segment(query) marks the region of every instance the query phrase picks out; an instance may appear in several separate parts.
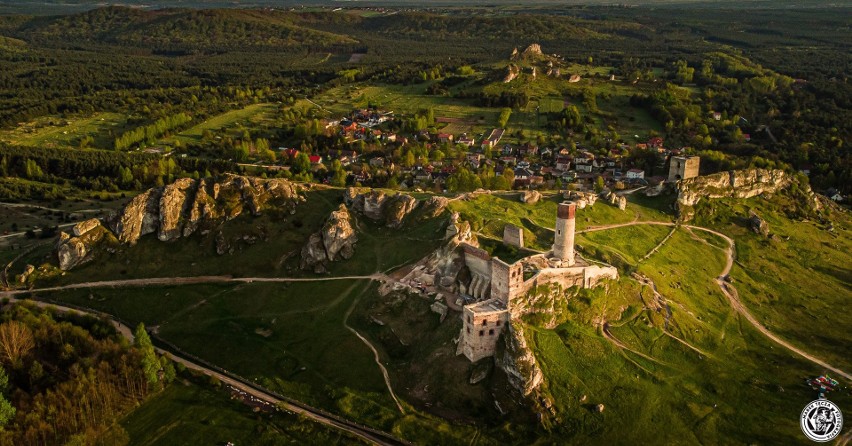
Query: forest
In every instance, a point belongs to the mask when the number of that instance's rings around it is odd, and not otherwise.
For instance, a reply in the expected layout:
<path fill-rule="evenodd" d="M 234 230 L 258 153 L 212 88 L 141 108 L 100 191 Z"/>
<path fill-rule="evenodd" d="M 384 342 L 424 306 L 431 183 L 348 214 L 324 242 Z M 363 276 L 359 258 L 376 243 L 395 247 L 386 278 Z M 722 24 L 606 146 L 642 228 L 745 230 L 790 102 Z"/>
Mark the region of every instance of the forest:
<path fill-rule="evenodd" d="M 29 157 L 13 151 L 14 141 L 1 148 L 3 175 L 45 183 L 96 191 L 138 190 L 173 178 L 236 169 L 230 162 L 246 160 L 245 152 L 260 153 L 267 162 L 275 158 L 267 148 L 286 144 L 315 151 L 343 149 L 338 138 L 308 135 L 298 138 L 317 116 L 303 113 L 291 124 L 281 117 L 277 129 L 249 130 L 242 138 L 220 138 L 216 134 L 181 149 L 191 160 L 127 161 L 120 152 L 142 148 L 225 111 L 258 103 L 292 104 L 296 99 L 314 97 L 332 88 L 355 84 L 428 85 L 427 94 L 464 100 L 479 107 L 520 109 L 536 98 L 534 91 L 492 91 L 482 84 L 466 84 L 460 70 L 483 71 L 507 58 L 513 49 L 537 42 L 569 63 L 593 65 L 619 78 L 641 81 L 629 104 L 647 110 L 664 130 L 663 136 L 673 145 L 720 152 L 733 157 L 758 157 L 790 168 L 810 171 L 811 184 L 819 190 L 835 188 L 849 193 L 852 158 L 844 146 L 852 132 L 852 92 L 847 81 L 852 58 L 844 45 L 845 10 L 751 8 L 741 15 L 732 5 L 715 8 L 629 8 L 600 6 L 505 9 L 450 9 L 369 14 L 357 9 L 299 11 L 235 9 L 203 10 L 181 9 L 146 10 L 112 6 L 64 16 L 0 15 L 0 81 L 0 127 L 12 129 L 27 121 L 47 117 L 110 112 L 125 116 L 124 122 L 104 136 L 105 143 L 81 139 L 68 162 L 85 158 L 103 166 L 87 165 L 74 176 L 35 149 Z M 605 143 L 611 136 L 592 135 L 584 144 Z M 3 194 L 18 194 L 23 185 L 3 186 Z M 363 62 L 350 62 L 351 54 L 364 54 Z M 594 96 L 577 98 L 586 105 L 594 104 Z M 724 117 L 717 122 L 707 116 L 717 111 Z M 269 140 L 261 149 L 256 151 L 257 139 Z M 574 130 L 588 134 L 582 123 Z"/>
<path fill-rule="evenodd" d="M 157 355 L 142 325 L 136 331 L 137 339 L 132 347 L 118 334 L 109 321 L 92 317 L 60 313 L 28 304 L 4 303 L 0 320 L 0 431 L 0 445 L 96 444 L 123 444 L 122 432 L 111 427 L 114 422 L 135 407 L 151 393 L 159 390 L 176 377 L 176 370 L 169 359 Z"/>

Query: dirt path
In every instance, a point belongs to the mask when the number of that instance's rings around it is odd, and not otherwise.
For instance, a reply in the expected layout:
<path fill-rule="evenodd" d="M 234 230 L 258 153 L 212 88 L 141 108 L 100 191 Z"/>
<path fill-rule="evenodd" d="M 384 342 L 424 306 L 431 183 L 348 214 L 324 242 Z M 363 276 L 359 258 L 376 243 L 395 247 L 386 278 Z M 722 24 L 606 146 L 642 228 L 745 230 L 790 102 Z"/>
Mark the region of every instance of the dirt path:
<path fill-rule="evenodd" d="M 651 256 L 657 252 L 673 235 L 677 229 L 676 224 L 667 235 L 650 251 L 643 257 L 638 261 L 641 262 L 647 260 Z"/>
<path fill-rule="evenodd" d="M 768 338 L 778 344 L 806 359 L 811 362 L 842 376 L 852 382 L 852 374 L 846 372 L 829 364 L 822 360 L 794 346 L 772 333 L 755 318 L 742 303 L 739 298 L 736 288 L 725 280 L 728 276 L 732 268 L 735 258 L 735 244 L 734 240 L 724 234 L 714 230 L 697 226 L 685 225 L 685 227 L 695 230 L 704 231 L 715 235 L 723 239 L 728 243 L 726 264 L 723 270 L 715 280 L 723 293 L 728 299 L 732 307 L 739 313 L 755 328 Z"/>
<path fill-rule="evenodd" d="M 722 271 L 715 280 L 721 291 L 727 298 L 732 308 L 745 318 L 751 325 L 766 337 L 781 346 L 811 362 L 844 377 L 852 382 L 852 375 L 796 347 L 772 333 L 753 316 L 739 299 L 736 288 L 731 284 L 725 281 L 733 266 L 735 258 L 735 241 L 727 235 L 708 228 L 691 225 L 683 225 L 684 228 L 706 232 L 717 236 L 725 240 L 728 245 L 726 252 L 726 263 Z M 587 228 L 576 233 L 592 232 L 642 224 L 649 225 L 676 226 L 674 222 L 644 221 L 631 222 Z"/>
<path fill-rule="evenodd" d="M 87 282 L 51 287 L 4 291 L 0 291 L 0 297 L 11 296 L 36 292 L 45 292 L 87 288 L 111 288 L 157 286 L 221 283 L 252 283 L 256 282 L 267 283 L 310 282 L 346 280 L 374 280 L 381 281 L 391 279 L 381 272 L 369 275 L 361 276 L 337 276 L 309 278 L 291 278 L 259 277 L 237 278 L 229 276 L 202 276 L 150 278 Z"/>
<path fill-rule="evenodd" d="M 348 319 L 359 301 L 359 298 L 356 298 L 346 313 L 343 320 L 343 326 L 349 331 L 358 337 L 373 353 L 374 359 L 380 370 L 383 376 L 383 378 L 390 394 L 397 406 L 400 413 L 404 415 L 406 412 L 394 392 L 390 380 L 389 374 L 384 364 L 382 364 L 378 350 L 363 336 L 356 330 L 348 324 Z"/>

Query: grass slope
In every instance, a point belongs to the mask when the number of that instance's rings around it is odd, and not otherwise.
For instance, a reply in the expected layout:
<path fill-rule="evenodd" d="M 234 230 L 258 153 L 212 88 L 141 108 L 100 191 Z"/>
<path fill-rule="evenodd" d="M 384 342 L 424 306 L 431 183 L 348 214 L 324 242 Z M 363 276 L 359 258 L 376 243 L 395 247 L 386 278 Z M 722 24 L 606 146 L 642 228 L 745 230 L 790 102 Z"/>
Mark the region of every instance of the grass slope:
<path fill-rule="evenodd" d="M 330 429 L 288 413 L 262 414 L 253 413 L 249 407 L 230 399 L 223 390 L 217 390 L 187 381 L 174 383 L 145 402 L 122 420 L 120 424 L 127 434 L 128 444 L 134 446 L 160 446 L 186 444 L 190 438 L 193 444 L 223 444 L 230 441 L 236 444 L 279 445 L 297 445 L 306 444 L 325 445 L 358 443 L 356 439 L 341 435 L 338 431 Z"/>

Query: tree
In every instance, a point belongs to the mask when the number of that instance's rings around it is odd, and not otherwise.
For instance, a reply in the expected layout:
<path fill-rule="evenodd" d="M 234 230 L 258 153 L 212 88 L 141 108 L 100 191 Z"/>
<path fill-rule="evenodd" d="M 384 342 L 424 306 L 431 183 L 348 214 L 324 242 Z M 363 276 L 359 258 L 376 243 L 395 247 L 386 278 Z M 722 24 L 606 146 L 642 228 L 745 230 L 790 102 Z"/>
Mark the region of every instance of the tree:
<path fill-rule="evenodd" d="M 311 164 L 308 155 L 301 151 L 295 158 L 293 164 L 294 169 L 299 173 L 309 172 Z"/>
<path fill-rule="evenodd" d="M 10 321 L 0 325 L 0 358 L 15 369 L 21 365 L 21 361 L 35 346 L 34 338 L 30 329 L 23 323 L 16 321 Z"/>
<path fill-rule="evenodd" d="M 598 176 L 595 181 L 595 183 L 594 188 L 597 193 L 601 193 L 603 190 L 605 185 L 604 180 L 602 176 Z"/>
<path fill-rule="evenodd" d="M 151 384 L 158 382 L 158 373 L 161 367 L 152 343 L 143 323 L 140 323 L 134 331 L 134 344 L 140 352 L 142 356 L 141 365 L 147 381 Z"/>
<path fill-rule="evenodd" d="M 11 404 L 5 397 L 0 396 L 0 427 L 4 427 L 9 421 L 13 419 L 16 413 L 16 409 Z"/>
<path fill-rule="evenodd" d="M 503 128 L 505 128 L 511 116 L 511 109 L 509 108 L 503 108 L 499 116 L 498 121 L 498 127 Z"/>

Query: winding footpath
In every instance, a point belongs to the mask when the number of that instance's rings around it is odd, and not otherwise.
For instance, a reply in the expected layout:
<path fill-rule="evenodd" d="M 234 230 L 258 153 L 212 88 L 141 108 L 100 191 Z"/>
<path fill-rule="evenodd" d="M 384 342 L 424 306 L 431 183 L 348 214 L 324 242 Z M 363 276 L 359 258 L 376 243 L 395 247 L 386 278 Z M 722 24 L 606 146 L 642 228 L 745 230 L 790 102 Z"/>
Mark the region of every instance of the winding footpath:
<path fill-rule="evenodd" d="M 735 256 L 735 241 L 723 233 L 704 227 L 683 224 L 682 227 L 705 232 L 715 235 L 723 239 L 729 245 L 726 249 L 726 266 L 715 280 L 721 291 L 727 298 L 732 308 L 746 319 L 753 327 L 770 340 L 807 360 L 848 380 L 852 382 L 852 374 L 842 370 L 804 351 L 775 335 L 755 318 L 740 300 L 736 288 L 726 281 L 734 264 Z M 576 232 L 581 233 L 593 232 L 636 225 L 651 225 L 676 226 L 677 224 L 673 222 L 647 221 L 632 221 L 632 222 L 592 227 Z"/>

